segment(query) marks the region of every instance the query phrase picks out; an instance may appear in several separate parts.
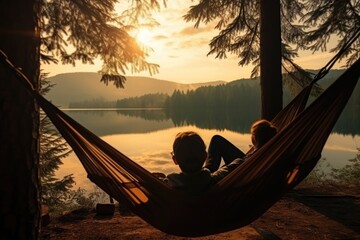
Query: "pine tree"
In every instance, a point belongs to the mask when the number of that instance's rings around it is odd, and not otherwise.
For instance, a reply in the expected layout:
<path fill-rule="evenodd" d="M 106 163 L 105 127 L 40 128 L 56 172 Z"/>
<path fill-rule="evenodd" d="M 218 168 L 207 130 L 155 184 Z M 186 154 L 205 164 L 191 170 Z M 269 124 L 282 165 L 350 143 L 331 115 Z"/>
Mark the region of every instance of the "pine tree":
<path fill-rule="evenodd" d="M 74 179 L 72 175 L 68 175 L 60 179 L 55 176 L 56 170 L 58 170 L 62 163 L 62 159 L 68 156 L 71 151 L 65 141 L 54 127 L 48 117 L 41 110 L 40 115 L 40 159 L 39 164 L 41 187 L 41 193 L 42 203 L 49 206 L 51 212 L 68 201 L 70 193 L 74 183 Z M 44 95 L 49 92 L 53 85 L 46 79 L 46 75 L 44 74 L 40 76 L 41 78 L 41 94 Z"/>
<path fill-rule="evenodd" d="M 100 71 L 103 75 L 102 80 L 105 84 L 112 82 L 119 87 L 123 86 L 125 78 L 122 74 L 126 71 L 139 71 L 146 70 L 151 73 L 157 70 L 157 65 L 145 61 L 150 51 L 138 45 L 130 32 L 142 24 L 150 25 L 155 23 L 150 17 L 151 9 L 156 9 L 160 7 L 156 0 L 148 0 L 128 1 L 134 4 L 120 15 L 116 13 L 115 8 L 118 1 L 114 0 L 92 0 L 86 1 L 70 0 L 66 1 L 18 0 L 2 0 L 0 4 L 0 27 L 1 31 L 0 48 L 7 56 L 9 60 L 27 76 L 35 91 L 39 90 L 40 62 L 58 62 L 68 64 L 74 64 L 78 61 L 91 64 L 97 57 L 105 63 Z M 18 77 L 8 66 L 4 60 L 0 65 L 0 139 L 1 143 L 0 160 L 0 176 L 2 184 L 0 186 L 0 231 L 4 239 L 37 239 L 39 235 L 40 224 L 39 162 L 39 110 L 33 98 L 19 82 Z"/>
<path fill-rule="evenodd" d="M 260 75 L 260 68 L 266 72 L 261 72 L 262 105 L 263 117 L 269 118 L 278 111 L 282 96 L 281 87 L 281 79 L 278 75 L 282 68 L 284 73 L 288 73 L 286 83 L 301 88 L 311 80 L 311 75 L 307 73 L 298 65 L 293 62 L 294 58 L 298 56 L 297 51 L 301 49 L 316 51 L 320 50 L 325 51 L 330 37 L 337 36 L 340 40 L 336 46 L 330 52 L 337 52 L 342 46 L 360 27 L 360 0 L 354 0 L 308 0 L 304 1 L 280 0 L 232 0 L 226 1 L 202 0 L 192 7 L 184 17 L 186 21 L 194 21 L 196 29 L 201 23 L 208 24 L 215 24 L 215 29 L 219 30 L 219 34 L 210 41 L 210 50 L 208 55 L 215 54 L 215 58 L 224 59 L 229 54 L 235 54 L 239 59 L 239 66 L 253 64 L 252 78 Z M 341 57 L 347 57 L 347 66 L 360 57 L 360 39 Z M 277 43 L 271 39 L 277 36 L 277 30 L 281 28 L 281 43 Z M 280 11 L 280 24 L 274 20 L 278 19 L 277 15 L 271 15 Z M 280 52 L 282 59 L 281 66 L 277 64 Z M 266 47 L 267 43 L 273 45 L 273 49 Z M 266 48 L 261 55 L 262 48 Z M 264 38 L 263 44 L 259 43 Z M 281 44 L 280 49 L 277 44 Z"/>
<path fill-rule="evenodd" d="M 306 36 L 300 43 L 307 49 L 313 51 L 326 51 L 328 47 L 329 39 L 335 36 L 338 38 L 337 44 L 329 51 L 333 53 L 337 53 L 348 39 L 352 37 L 356 32 L 360 31 L 360 0 L 308 0 L 304 2 L 307 13 L 303 16 L 303 21 L 310 29 L 307 31 Z M 349 47 L 339 59 L 346 59 L 346 66 L 349 66 L 360 58 L 360 39 L 357 39 L 350 48 Z"/>

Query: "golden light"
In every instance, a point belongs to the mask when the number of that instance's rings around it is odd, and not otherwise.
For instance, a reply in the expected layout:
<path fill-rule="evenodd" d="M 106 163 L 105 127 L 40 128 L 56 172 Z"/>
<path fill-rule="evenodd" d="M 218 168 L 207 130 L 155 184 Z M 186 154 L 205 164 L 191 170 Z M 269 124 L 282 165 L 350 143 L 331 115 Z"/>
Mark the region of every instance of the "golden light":
<path fill-rule="evenodd" d="M 151 42 L 152 38 L 152 36 L 149 30 L 147 29 L 141 28 L 136 36 L 137 41 L 142 44 L 147 45 Z"/>

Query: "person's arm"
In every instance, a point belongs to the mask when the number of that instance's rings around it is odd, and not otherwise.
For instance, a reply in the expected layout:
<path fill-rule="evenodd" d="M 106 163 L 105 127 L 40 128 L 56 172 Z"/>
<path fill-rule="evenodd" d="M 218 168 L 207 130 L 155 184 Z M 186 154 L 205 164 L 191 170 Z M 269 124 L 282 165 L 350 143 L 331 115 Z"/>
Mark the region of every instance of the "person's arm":
<path fill-rule="evenodd" d="M 166 175 L 164 173 L 158 172 L 152 172 L 152 176 L 153 175 L 158 178 L 161 179 L 166 178 Z"/>
<path fill-rule="evenodd" d="M 160 180 L 166 183 L 170 182 L 169 181 L 167 177 L 164 173 L 158 172 L 152 172 L 152 175 L 159 179 Z"/>
<path fill-rule="evenodd" d="M 235 159 L 229 164 L 223 166 L 213 173 L 211 175 L 213 183 L 217 183 L 219 181 L 223 178 L 240 165 L 245 161 L 241 158 L 236 158 L 238 159 Z"/>

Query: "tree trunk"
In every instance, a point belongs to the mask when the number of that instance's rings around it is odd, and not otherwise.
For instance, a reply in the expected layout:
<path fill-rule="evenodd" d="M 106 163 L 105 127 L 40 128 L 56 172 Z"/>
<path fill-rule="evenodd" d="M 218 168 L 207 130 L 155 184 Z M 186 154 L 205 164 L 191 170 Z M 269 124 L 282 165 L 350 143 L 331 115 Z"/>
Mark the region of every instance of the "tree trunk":
<path fill-rule="evenodd" d="M 14 73 L 4 62 L 0 61 L 0 184 L 0 229 L 1 239 L 37 239 L 39 235 L 40 212 L 38 166 L 38 148 L 39 112 L 34 100 L 16 78 Z M 37 89 L 39 81 L 39 54 L 38 11 L 37 0 L 0 0 L 0 47 L 10 60 L 26 74 Z"/>
<path fill-rule="evenodd" d="M 281 34 L 280 11 L 280 0 L 261 0 L 260 3 L 261 7 L 260 20 L 260 78 L 262 97 L 262 106 L 261 117 L 265 119 L 272 120 L 282 108 L 282 86 L 281 63 Z"/>

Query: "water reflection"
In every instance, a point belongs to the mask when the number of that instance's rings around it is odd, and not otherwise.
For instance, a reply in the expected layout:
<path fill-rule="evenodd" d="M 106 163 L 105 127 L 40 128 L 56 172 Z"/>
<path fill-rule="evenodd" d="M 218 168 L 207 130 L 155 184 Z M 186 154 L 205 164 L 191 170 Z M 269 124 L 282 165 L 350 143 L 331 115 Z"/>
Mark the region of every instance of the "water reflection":
<path fill-rule="evenodd" d="M 177 166 L 173 164 L 170 154 L 173 140 L 176 134 L 181 131 L 186 131 L 190 130 L 198 132 L 203 138 L 207 146 L 213 135 L 218 134 L 222 135 L 228 139 L 241 149 L 245 151 L 249 150 L 250 139 L 249 128 L 252 121 L 247 123 L 239 124 L 243 130 L 228 130 L 232 127 L 225 126 L 219 129 L 209 127 L 213 125 L 201 125 L 184 123 L 180 126 L 175 124 L 172 120 L 167 118 L 162 111 L 157 110 L 149 111 L 139 111 L 135 110 L 129 111 L 118 110 L 90 111 L 83 111 L 67 111 L 67 113 L 111 145 L 125 154 L 145 168 L 153 172 L 164 172 L 165 174 L 179 171 Z M 348 163 L 347 160 L 355 157 L 360 141 L 360 135 L 352 134 L 340 134 L 335 132 L 330 135 L 322 154 L 333 167 L 341 167 Z M 73 153 L 64 162 L 59 171 L 58 175 L 63 176 L 73 173 L 78 187 L 93 190 L 93 185 L 87 179 L 86 173 L 81 164 Z M 143 117 L 145 114 L 148 119 Z"/>
<path fill-rule="evenodd" d="M 346 106 L 343 112 L 334 127 L 333 132 L 339 133 L 342 134 L 355 136 L 356 135 L 360 135 L 360 123 L 359 125 L 360 119 L 360 107 L 359 105 L 355 105 L 349 106 L 350 105 Z"/>
<path fill-rule="evenodd" d="M 134 133 L 146 133 L 156 131 L 173 127 L 174 125 L 171 119 L 165 117 L 165 113 L 161 110 L 108 110 L 88 110 L 63 110 L 69 115 L 98 136 L 102 136 L 115 134 Z"/>
<path fill-rule="evenodd" d="M 161 109 L 91 109 L 93 110 L 85 109 L 81 110 L 65 110 L 70 116 L 77 120 L 96 134 L 101 136 L 120 133 L 145 133 L 170 128 L 175 126 L 178 127 L 192 125 L 202 129 L 230 130 L 240 133 L 249 133 L 249 129 L 252 123 L 259 118 L 259 113 L 255 112 L 251 114 L 238 111 L 216 110 L 202 112 L 198 111 L 191 112 L 187 111 L 186 114 L 180 111 L 167 112 Z M 333 132 L 343 134 L 355 136 L 360 134 L 360 106 L 347 106 L 334 127 Z"/>

